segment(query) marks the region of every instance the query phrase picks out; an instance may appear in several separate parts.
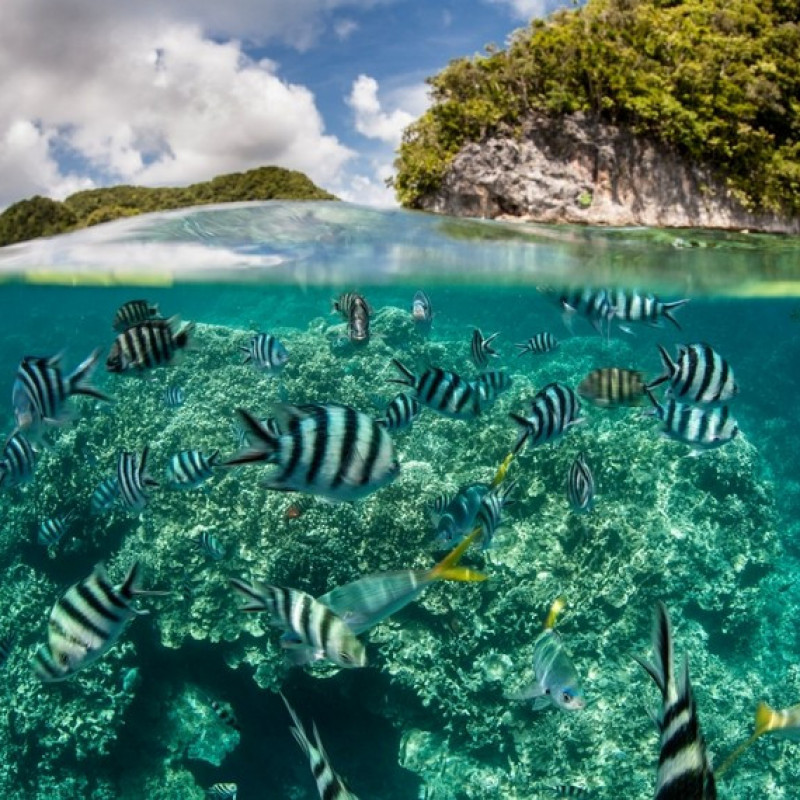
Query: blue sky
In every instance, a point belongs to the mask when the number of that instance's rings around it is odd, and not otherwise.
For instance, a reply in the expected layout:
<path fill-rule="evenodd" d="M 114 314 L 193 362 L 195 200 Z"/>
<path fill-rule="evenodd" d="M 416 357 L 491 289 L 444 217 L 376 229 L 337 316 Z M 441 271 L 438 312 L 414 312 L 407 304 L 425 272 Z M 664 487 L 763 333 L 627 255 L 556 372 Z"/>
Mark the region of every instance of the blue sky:
<path fill-rule="evenodd" d="M 501 45 L 512 30 L 566 2 L 556 0 L 150 0 L 3 0 L 3 24 L 0 28 L 0 66 L 8 87 L 0 96 L 0 207 L 36 193 L 60 198 L 78 189 L 124 182 L 145 185 L 180 185 L 269 163 L 302 170 L 321 185 L 347 200 L 380 205 L 394 202 L 384 186 L 403 127 L 425 110 L 427 99 L 424 80 L 454 58 L 479 52 L 491 41 Z"/>

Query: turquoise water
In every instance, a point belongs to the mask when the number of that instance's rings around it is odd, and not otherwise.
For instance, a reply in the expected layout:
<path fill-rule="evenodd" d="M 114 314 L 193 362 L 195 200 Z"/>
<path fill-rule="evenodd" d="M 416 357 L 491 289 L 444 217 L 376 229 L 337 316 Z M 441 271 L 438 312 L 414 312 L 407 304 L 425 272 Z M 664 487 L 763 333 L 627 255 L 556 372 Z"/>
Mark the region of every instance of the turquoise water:
<path fill-rule="evenodd" d="M 59 354 L 68 373 L 97 346 L 105 351 L 93 380 L 115 403 L 76 399 L 72 422 L 48 429 L 32 482 L 2 493 L 0 631 L 19 634 L 2 671 L 0 786 L 7 797 L 200 798 L 214 782 L 236 781 L 240 798 L 317 796 L 307 759 L 292 738 L 280 688 L 309 730 L 315 721 L 334 768 L 360 798 L 552 798 L 554 785 L 589 787 L 596 797 L 653 797 L 659 741 L 647 711 L 658 707 L 657 692 L 631 655 L 649 657 L 652 608 L 659 599 L 671 610 L 677 657 L 688 651 L 701 725 L 715 765 L 750 734 L 759 700 L 781 709 L 800 703 L 800 642 L 797 631 L 800 487 L 797 450 L 800 241 L 751 235 L 499 225 L 328 204 L 256 204 L 136 218 L 51 240 L 1 249 L 0 397 L 5 392 L 4 431 L 13 431 L 12 387 L 21 358 Z M 554 380 L 574 388 L 594 368 L 617 366 L 659 375 L 658 345 L 710 342 L 732 365 L 741 392 L 729 405 L 741 431 L 733 441 L 696 457 L 686 445 L 659 436 L 660 424 L 637 408 L 602 409 L 583 402 L 585 420 L 556 442 L 522 450 L 508 470 L 516 485 L 491 549 L 471 548 L 462 563 L 489 576 L 486 582 L 436 582 L 410 605 L 363 636 L 370 661 L 366 669 L 338 670 L 328 663 L 290 668 L 264 615 L 243 615 L 228 579 L 259 580 L 320 595 L 369 573 L 432 566 L 439 557 L 426 505 L 472 481 L 489 482 L 518 437 L 509 413 L 527 414 L 535 392 Z M 511 375 L 512 387 L 475 420 L 453 420 L 426 409 L 409 429 L 392 435 L 401 465 L 399 478 L 355 504 L 300 503 L 297 519 L 285 514 L 298 496 L 263 488 L 264 464 L 219 471 L 199 490 L 168 489 L 163 472 L 170 456 L 185 448 L 235 453 L 237 407 L 265 417 L 279 403 L 344 403 L 377 418 L 398 389 L 392 357 L 420 372 L 432 364 L 475 379 L 469 344 L 474 327 L 499 335 L 490 365 Z M 114 648 L 66 682 L 45 684 L 31 670 L 31 655 L 47 638 L 47 619 L 58 597 L 102 560 L 116 584 L 136 559 L 143 565 L 143 586 L 174 593 L 135 601 L 151 613 L 133 621 Z M 136 377 L 107 374 L 101 361 L 116 336 L 110 321 L 121 303 L 141 297 L 197 326 L 181 362 Z M 539 287 L 626 287 L 690 302 L 674 314 L 682 327 L 633 324 L 604 338 L 577 314 L 569 333 L 561 309 Z M 553 599 L 560 595 L 568 602 L 556 625 L 582 680 L 588 706 L 573 714 L 506 699 L 531 680 L 533 648 Z M 798 743 L 766 735 L 717 782 L 720 798 L 796 797 Z M 116 471 L 117 453 L 150 445 L 150 472 L 160 482 L 141 514 L 118 505 L 100 517 L 87 512 L 94 487 Z M 372 307 L 370 342 L 352 347 L 330 301 L 357 289 Z M 241 347 L 262 330 L 278 337 L 290 353 L 289 365 L 277 376 L 242 363 Z M 570 463 L 584 451 L 598 490 L 593 512 L 578 515 L 568 507 L 565 484 Z M 57 546 L 46 548 L 36 542 L 40 521 L 71 510 L 78 519 Z M 410 303 L 418 288 L 428 293 L 435 314 L 429 335 L 413 326 Z M 549 330 L 561 343 L 552 354 L 518 356 L 514 345 Z M 227 554 L 217 563 L 194 547 L 193 538 L 206 530 L 219 538 Z M 242 732 L 226 727 L 210 708 L 214 701 L 231 706 Z M 179 409 L 162 402 L 167 386 L 181 386 L 187 398 Z"/>

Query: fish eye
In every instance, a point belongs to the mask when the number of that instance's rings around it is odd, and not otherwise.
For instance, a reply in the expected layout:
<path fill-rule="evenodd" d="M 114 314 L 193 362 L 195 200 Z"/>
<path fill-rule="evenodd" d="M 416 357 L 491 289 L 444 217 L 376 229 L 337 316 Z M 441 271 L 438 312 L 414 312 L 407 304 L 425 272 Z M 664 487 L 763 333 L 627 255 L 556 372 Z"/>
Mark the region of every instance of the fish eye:
<path fill-rule="evenodd" d="M 566 704 L 568 704 L 572 702 L 574 698 L 572 694 L 566 691 L 562 693 L 562 701 Z"/>

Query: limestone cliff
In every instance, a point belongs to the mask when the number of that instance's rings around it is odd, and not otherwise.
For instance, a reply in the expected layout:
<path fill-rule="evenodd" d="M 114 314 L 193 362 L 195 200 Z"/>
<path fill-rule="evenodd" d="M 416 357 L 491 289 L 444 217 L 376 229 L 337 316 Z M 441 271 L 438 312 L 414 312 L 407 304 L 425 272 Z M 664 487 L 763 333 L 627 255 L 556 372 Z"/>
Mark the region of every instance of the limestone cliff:
<path fill-rule="evenodd" d="M 531 114 L 522 126 L 522 136 L 495 134 L 478 143 L 466 143 L 448 166 L 439 190 L 420 199 L 422 209 L 460 216 L 518 219 L 537 222 L 741 229 L 800 234 L 800 219 L 748 212 L 713 174 L 710 168 L 690 163 L 665 145 L 635 136 L 624 128 L 592 121 L 582 112 L 559 118 Z"/>

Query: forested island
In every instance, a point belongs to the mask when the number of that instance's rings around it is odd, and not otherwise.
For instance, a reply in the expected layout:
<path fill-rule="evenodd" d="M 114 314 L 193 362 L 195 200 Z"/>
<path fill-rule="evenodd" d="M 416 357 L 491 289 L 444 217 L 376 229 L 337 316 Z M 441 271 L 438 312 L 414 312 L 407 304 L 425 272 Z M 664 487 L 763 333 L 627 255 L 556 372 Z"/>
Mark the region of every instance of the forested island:
<path fill-rule="evenodd" d="M 396 163 L 395 191 L 403 206 L 482 216 L 518 216 L 563 221 L 709 225 L 715 227 L 749 226 L 798 232 L 800 203 L 800 2 L 789 0 L 589 0 L 583 7 L 561 11 L 513 33 L 506 49 L 488 48 L 485 54 L 456 60 L 429 81 L 433 105 L 405 131 Z"/>
<path fill-rule="evenodd" d="M 20 201 L 8 207 L 0 216 L 0 246 L 43 236 L 53 235 L 127 216 L 204 204 L 257 200 L 337 200 L 334 196 L 318 187 L 303 173 L 272 166 L 266 166 L 244 172 L 218 176 L 208 181 L 177 188 L 150 188 L 125 185 L 81 191 L 59 201 L 40 196 Z"/>

